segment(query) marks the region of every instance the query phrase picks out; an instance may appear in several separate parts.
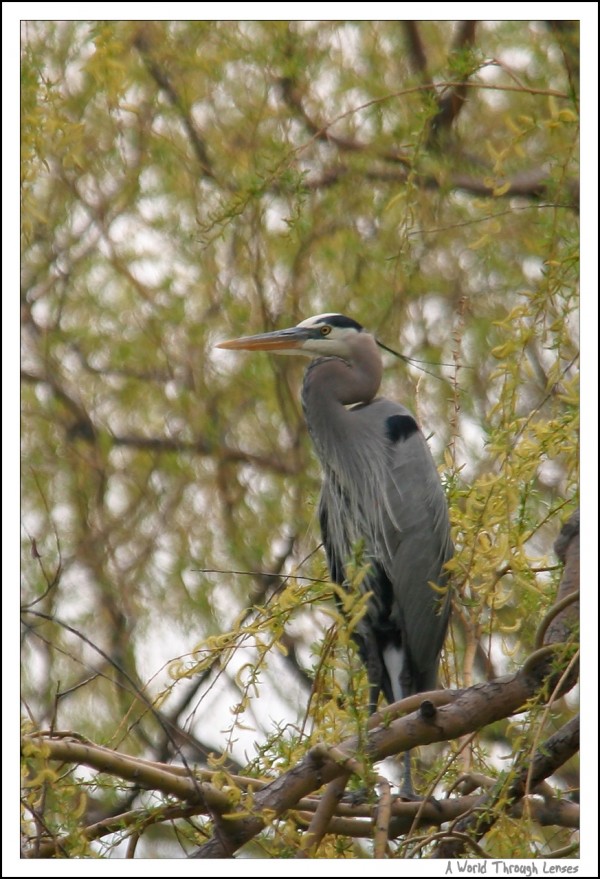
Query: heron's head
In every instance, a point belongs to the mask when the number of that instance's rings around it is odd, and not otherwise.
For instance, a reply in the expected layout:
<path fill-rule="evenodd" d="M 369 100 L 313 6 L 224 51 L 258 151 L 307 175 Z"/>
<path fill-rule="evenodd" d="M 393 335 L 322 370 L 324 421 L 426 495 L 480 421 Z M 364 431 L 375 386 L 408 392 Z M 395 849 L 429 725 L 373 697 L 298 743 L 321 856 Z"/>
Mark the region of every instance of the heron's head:
<path fill-rule="evenodd" d="M 271 351 L 282 354 L 296 354 L 314 357 L 339 357 L 350 360 L 357 344 L 372 338 L 357 321 L 340 314 L 334 313 L 325 313 L 308 318 L 293 327 L 272 332 L 225 341 L 217 344 L 219 348 L 238 350 L 260 350 Z"/>

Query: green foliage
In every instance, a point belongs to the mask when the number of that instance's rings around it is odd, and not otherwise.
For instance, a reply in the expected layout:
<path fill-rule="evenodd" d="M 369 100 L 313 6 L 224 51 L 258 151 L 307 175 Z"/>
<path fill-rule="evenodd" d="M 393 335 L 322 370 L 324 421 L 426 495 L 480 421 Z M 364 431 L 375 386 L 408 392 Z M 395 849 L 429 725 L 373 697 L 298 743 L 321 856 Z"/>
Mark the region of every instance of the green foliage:
<path fill-rule="evenodd" d="M 57 768 L 49 763 L 47 751 L 42 744 L 41 748 L 29 744 L 23 748 L 22 759 L 22 804 L 21 808 L 24 832 L 31 832 L 31 839 L 36 837 L 36 822 L 42 822 L 46 833 L 54 834 L 66 840 L 62 854 L 68 858 L 95 857 L 84 834 L 82 822 L 88 801 L 87 784 L 84 779 L 61 767 Z"/>
<path fill-rule="evenodd" d="M 403 22 L 31 21 L 24 23 L 21 76 L 23 577 L 23 704 L 35 728 L 67 728 L 151 760 L 171 755 L 167 722 L 186 729 L 224 774 L 239 765 L 258 778 L 271 777 L 298 762 L 312 744 L 365 734 L 367 687 L 351 636 L 365 602 L 326 583 L 316 515 L 319 476 L 298 401 L 302 370 L 297 360 L 214 352 L 217 340 L 288 325 L 317 312 L 341 310 L 441 378 L 386 362 L 383 392 L 413 408 L 431 442 L 448 495 L 457 553 L 451 564 L 455 611 L 444 664 L 445 684 L 463 686 L 493 672 L 522 666 L 560 579 L 552 543 L 578 499 L 578 225 L 577 221 L 578 107 L 572 68 L 556 62 L 557 33 L 538 22 L 479 22 L 474 45 L 459 45 L 451 22 L 418 22 L 429 69 L 415 68 Z M 51 831 L 69 837 L 69 856 L 93 857 L 99 852 L 76 834 L 85 810 L 85 783 L 67 770 L 60 774 L 41 754 L 27 755 L 25 824 L 41 806 Z M 489 853 L 499 857 L 526 857 L 556 845 L 535 823 L 502 819 L 490 834 Z M 296 821 L 285 817 L 260 836 L 259 856 L 292 857 L 302 836 Z M 430 82 L 466 81 L 466 102 L 441 139 L 432 136 L 442 95 Z M 500 734 L 509 751 L 532 747 L 548 717 L 533 709 L 516 745 L 506 727 Z M 483 734 L 471 745 L 470 768 L 496 777 L 498 757 Z M 320 856 L 355 857 L 366 851 L 345 837 L 329 835 Z M 422 766 L 424 779 L 459 773 L 449 749 Z M 115 785 L 101 783 L 93 792 L 101 811 L 115 805 Z M 235 808 L 246 796 L 229 778 Z M 373 770 L 366 752 L 360 754 L 368 778 Z M 156 836 L 157 852 L 173 843 Z M 563 704 L 552 723 L 569 713 Z"/>

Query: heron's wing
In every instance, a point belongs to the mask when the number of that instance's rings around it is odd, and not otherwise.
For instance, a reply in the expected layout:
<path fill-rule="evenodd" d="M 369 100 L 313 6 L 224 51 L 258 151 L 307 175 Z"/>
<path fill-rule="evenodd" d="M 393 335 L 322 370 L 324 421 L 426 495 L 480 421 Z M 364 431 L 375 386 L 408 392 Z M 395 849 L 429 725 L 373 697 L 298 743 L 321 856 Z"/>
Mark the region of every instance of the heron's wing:
<path fill-rule="evenodd" d="M 443 587 L 447 580 L 442 568 L 452 553 L 446 498 L 428 446 L 412 415 L 406 408 L 382 397 L 368 404 L 351 408 L 345 434 L 336 445 L 336 457 L 331 456 L 325 468 L 319 512 L 322 533 L 332 579 L 339 583 L 344 582 L 344 567 L 359 541 L 363 543 L 365 555 L 371 566 L 361 588 L 373 592 L 373 598 L 356 634 L 371 646 L 366 650 L 372 662 L 384 662 L 392 680 L 402 668 L 401 690 L 405 694 L 435 687 L 439 654 L 447 626 L 449 600 L 429 585 L 431 581 Z M 382 688 L 391 696 L 383 675 Z M 378 656 L 374 659 L 370 655 L 376 647 Z M 394 685 L 394 699 L 399 691 Z"/>
<path fill-rule="evenodd" d="M 339 503 L 335 488 L 330 478 L 325 474 L 323 480 L 319 504 L 319 521 L 321 534 L 326 555 L 329 572 L 332 581 L 341 585 L 345 579 L 344 568 L 347 558 L 348 541 L 345 535 L 336 538 L 336 529 L 339 535 L 340 523 L 334 511 L 339 507 Z"/>
<path fill-rule="evenodd" d="M 351 635 L 358 645 L 359 653 L 366 668 L 370 687 L 369 703 L 371 711 L 376 710 L 379 691 L 383 692 L 389 704 L 400 697 L 394 690 L 386 670 L 381 647 L 381 627 L 386 625 L 385 620 L 389 618 L 389 603 L 385 597 L 391 597 L 392 593 L 389 583 L 386 589 L 387 578 L 380 565 L 375 562 L 369 566 L 368 572 L 360 584 L 361 592 L 372 593 L 367 612 L 359 621 Z M 353 515 L 351 494 L 343 489 L 333 472 L 326 473 L 323 480 L 319 508 L 319 521 L 331 579 L 341 585 L 347 585 L 346 566 L 359 539 L 364 543 L 364 535 L 358 535 L 355 527 L 356 523 Z"/>
<path fill-rule="evenodd" d="M 365 516 L 370 519 L 369 527 L 374 555 L 387 576 L 371 578 L 370 588 L 391 591 L 393 597 L 382 595 L 382 600 L 387 598 L 391 627 L 399 633 L 408 664 L 404 674 L 411 680 L 410 689 L 414 692 L 436 686 L 437 664 L 448 621 L 449 597 L 432 589 L 431 582 L 443 588 L 447 579 L 443 566 L 452 554 L 447 503 L 427 442 L 410 412 L 399 404 L 381 398 L 355 410 L 357 433 L 363 432 L 363 446 L 370 448 L 371 468 L 356 468 L 355 476 L 362 484 L 359 489 L 365 499 Z M 375 434 L 379 440 L 378 447 L 374 443 Z"/>

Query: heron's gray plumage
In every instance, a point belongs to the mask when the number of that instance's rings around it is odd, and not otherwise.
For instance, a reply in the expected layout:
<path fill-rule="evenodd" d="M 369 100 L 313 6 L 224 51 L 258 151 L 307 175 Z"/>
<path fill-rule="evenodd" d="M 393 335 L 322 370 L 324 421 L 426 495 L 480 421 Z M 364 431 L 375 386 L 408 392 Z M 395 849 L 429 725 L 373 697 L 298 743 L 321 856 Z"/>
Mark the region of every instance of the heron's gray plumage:
<path fill-rule="evenodd" d="M 411 413 L 402 405 L 380 397 L 346 408 L 332 393 L 340 382 L 340 371 L 345 371 L 345 398 L 355 379 L 358 390 L 362 379 L 352 376 L 353 364 L 328 358 L 314 361 L 308 368 L 303 387 L 303 403 L 306 420 L 324 473 L 319 509 L 320 524 L 332 579 L 341 584 L 345 582 L 345 566 L 357 544 L 363 544 L 364 560 L 371 564 L 360 588 L 373 594 L 355 634 L 370 677 L 372 703 L 380 689 L 388 701 L 436 687 L 438 663 L 448 619 L 449 599 L 429 585 L 431 581 L 443 589 L 447 581 L 442 569 L 452 552 L 446 500 L 429 448 Z M 403 673 L 392 676 L 384 658 L 389 646 L 402 654 L 396 660 Z M 390 429 L 389 421 L 397 419 L 401 430 Z"/>
<path fill-rule="evenodd" d="M 371 593 L 366 612 L 354 633 L 369 677 L 371 710 L 375 710 L 380 691 L 389 702 L 436 687 L 440 653 L 447 626 L 450 603 L 444 566 L 453 553 L 446 500 L 428 445 L 411 412 L 400 404 L 377 396 L 382 376 L 382 360 L 376 340 L 352 319 L 335 313 L 314 316 L 289 329 L 221 343 L 220 347 L 307 355 L 314 358 L 306 370 L 301 397 L 307 423 L 324 474 L 318 514 L 331 577 L 336 583 L 347 585 L 346 567 L 358 545 L 369 567 L 360 588 Z"/>

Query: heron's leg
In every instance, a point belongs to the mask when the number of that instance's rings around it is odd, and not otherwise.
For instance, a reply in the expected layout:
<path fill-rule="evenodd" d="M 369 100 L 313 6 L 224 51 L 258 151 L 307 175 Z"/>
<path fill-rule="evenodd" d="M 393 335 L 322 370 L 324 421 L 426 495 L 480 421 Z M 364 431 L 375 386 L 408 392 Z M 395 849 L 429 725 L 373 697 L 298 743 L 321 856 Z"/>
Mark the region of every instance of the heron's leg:
<path fill-rule="evenodd" d="M 403 776 L 401 784 L 399 786 L 399 792 L 397 795 L 401 800 L 413 802 L 419 802 L 426 801 L 434 805 L 441 813 L 442 807 L 438 800 L 433 796 L 423 796 L 415 793 L 412 786 L 411 769 L 411 751 L 405 751 L 403 757 Z"/>
<path fill-rule="evenodd" d="M 403 799 L 414 801 L 415 800 L 421 799 L 414 791 L 412 783 L 411 760 L 411 750 L 403 752 L 403 763 L 402 780 L 399 787 L 400 795 Z"/>
<path fill-rule="evenodd" d="M 369 683 L 369 715 L 374 714 L 377 710 L 379 695 L 381 689 L 379 681 L 372 681 L 372 679 Z"/>
<path fill-rule="evenodd" d="M 369 717 L 377 711 L 379 696 L 381 689 L 379 669 L 374 672 L 373 666 L 367 666 L 367 670 L 369 682 Z M 363 804 L 368 802 L 371 795 L 370 791 L 365 786 L 355 791 L 345 793 L 341 801 L 348 804 L 355 805 Z"/>

